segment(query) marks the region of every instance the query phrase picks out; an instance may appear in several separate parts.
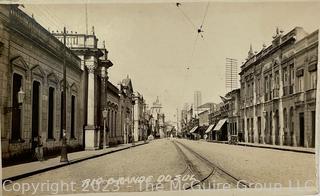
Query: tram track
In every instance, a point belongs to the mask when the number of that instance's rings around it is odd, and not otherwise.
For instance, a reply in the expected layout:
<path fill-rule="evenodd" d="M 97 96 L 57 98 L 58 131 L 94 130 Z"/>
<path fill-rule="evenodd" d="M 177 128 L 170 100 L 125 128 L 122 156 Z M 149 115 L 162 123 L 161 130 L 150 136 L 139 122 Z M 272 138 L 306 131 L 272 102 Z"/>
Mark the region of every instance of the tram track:
<path fill-rule="evenodd" d="M 237 188 L 249 188 L 249 185 L 233 175 L 224 169 L 223 169 L 197 152 L 192 149 L 186 145 L 178 141 L 172 141 L 181 157 L 184 161 L 190 173 L 195 175 L 198 182 L 193 184 L 189 187 L 185 189 L 193 188 L 197 186 L 203 189 L 207 188 L 212 182 L 217 184 L 218 183 L 227 183 Z M 204 167 L 206 167 L 208 172 L 203 172 L 199 171 Z M 215 185 L 213 188 L 218 188 Z M 209 187 L 210 189 L 213 187 Z"/>

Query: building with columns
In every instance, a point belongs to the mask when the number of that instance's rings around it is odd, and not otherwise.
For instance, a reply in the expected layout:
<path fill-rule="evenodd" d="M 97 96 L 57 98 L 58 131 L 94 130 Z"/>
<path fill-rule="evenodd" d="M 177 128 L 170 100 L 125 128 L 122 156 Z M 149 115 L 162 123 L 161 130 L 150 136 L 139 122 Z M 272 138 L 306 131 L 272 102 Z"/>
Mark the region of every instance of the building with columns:
<path fill-rule="evenodd" d="M 240 131 L 244 131 L 244 138 L 246 142 L 276 145 L 282 145 L 308 147 L 315 147 L 315 135 L 316 91 L 318 59 L 318 29 L 312 33 L 306 33 L 302 27 L 297 27 L 285 34 L 278 29 L 273 37 L 272 45 L 268 46 L 263 45 L 261 51 L 254 53 L 251 46 L 246 61 L 241 67 L 240 78 L 241 87 L 240 104 Z"/>
<path fill-rule="evenodd" d="M 115 114 L 114 114 L 117 109 L 118 105 L 117 101 L 114 102 L 108 101 L 107 97 L 108 81 L 108 68 L 114 65 L 108 58 L 108 52 L 103 41 L 102 47 L 98 47 L 98 39 L 95 34 L 93 26 L 92 28 L 91 34 L 88 35 L 70 31 L 66 33 L 66 44 L 81 60 L 81 68 L 82 72 L 81 79 L 81 87 L 84 94 L 82 98 L 83 108 L 82 112 L 84 113 L 83 117 L 84 125 L 84 142 L 86 150 L 94 150 L 102 147 L 104 137 L 108 138 L 107 134 L 115 132 L 113 124 Z M 104 121 L 102 112 L 105 108 L 108 112 L 107 122 L 108 128 L 108 132 L 104 133 Z M 52 32 L 53 35 L 61 41 L 65 38 L 63 32 Z"/>
<path fill-rule="evenodd" d="M 84 93 L 81 84 L 84 70 L 81 67 L 81 59 L 70 50 L 63 45 L 60 41 L 44 28 L 33 18 L 29 16 L 19 9 L 18 5 L 0 5 L 0 118 L 2 161 L 18 159 L 19 160 L 32 158 L 36 147 L 42 146 L 45 154 L 50 154 L 55 152 L 59 152 L 61 146 L 63 131 L 62 133 L 63 124 L 61 116 L 64 103 L 62 98 L 63 92 L 63 60 L 65 57 L 67 74 L 66 97 L 67 114 L 66 135 L 69 149 L 81 149 L 83 145 L 83 141 L 82 126 L 84 122 L 82 100 Z"/>

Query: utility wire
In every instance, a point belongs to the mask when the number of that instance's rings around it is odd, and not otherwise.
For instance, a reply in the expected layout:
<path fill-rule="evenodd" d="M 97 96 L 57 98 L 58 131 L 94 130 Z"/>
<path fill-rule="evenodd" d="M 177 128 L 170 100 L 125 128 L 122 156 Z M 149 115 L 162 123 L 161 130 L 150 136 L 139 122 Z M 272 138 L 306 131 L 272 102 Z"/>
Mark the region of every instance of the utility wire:
<path fill-rule="evenodd" d="M 192 22 L 191 18 L 187 16 L 185 12 L 180 8 L 180 4 L 179 6 L 177 6 L 179 10 L 180 10 L 183 15 L 192 26 L 196 29 L 197 29 L 196 25 Z"/>
<path fill-rule="evenodd" d="M 208 2 L 206 7 L 205 14 L 204 14 L 202 22 L 200 27 L 201 29 L 204 23 L 208 12 L 209 4 L 211 2 Z"/>

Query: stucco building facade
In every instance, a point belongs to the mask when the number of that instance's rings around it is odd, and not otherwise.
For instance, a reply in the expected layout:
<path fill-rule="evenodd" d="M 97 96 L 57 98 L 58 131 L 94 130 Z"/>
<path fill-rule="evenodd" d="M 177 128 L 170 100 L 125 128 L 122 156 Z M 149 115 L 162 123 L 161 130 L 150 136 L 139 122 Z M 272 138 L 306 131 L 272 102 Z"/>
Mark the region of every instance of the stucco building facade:
<path fill-rule="evenodd" d="M 250 48 L 247 60 L 241 67 L 240 78 L 241 76 L 240 129 L 245 133 L 244 138 L 246 142 L 307 147 L 315 147 L 315 112 L 316 90 L 318 59 L 318 30 L 310 34 L 306 32 L 301 27 L 297 27 L 285 34 L 277 29 L 271 45 L 267 47 L 264 45 L 261 51 L 256 53 Z"/>
<path fill-rule="evenodd" d="M 1 86 L 0 101 L 0 121 L 2 152 L 2 158 L 5 159 L 26 154 L 32 154 L 36 146 L 42 145 L 45 152 L 55 151 L 61 146 L 62 130 L 62 120 L 60 116 L 63 104 L 62 96 L 63 88 L 63 60 L 65 56 L 68 76 L 67 74 L 67 130 L 66 135 L 69 147 L 76 148 L 83 146 L 83 137 L 82 133 L 83 115 L 81 103 L 81 98 L 83 94 L 80 84 L 83 71 L 81 68 L 81 60 L 67 48 L 64 54 L 64 46 L 58 39 L 53 36 L 33 19 L 20 10 L 17 5 L 0 5 L 0 41 L 1 49 L 0 60 L 0 82 Z"/>

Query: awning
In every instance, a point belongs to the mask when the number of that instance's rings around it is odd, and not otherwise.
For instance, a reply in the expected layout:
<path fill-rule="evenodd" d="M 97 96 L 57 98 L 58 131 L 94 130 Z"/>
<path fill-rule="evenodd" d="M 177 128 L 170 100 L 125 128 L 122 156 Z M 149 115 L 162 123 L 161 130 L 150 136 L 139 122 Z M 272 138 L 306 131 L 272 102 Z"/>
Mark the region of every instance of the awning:
<path fill-rule="evenodd" d="M 219 120 L 219 121 L 215 127 L 214 129 L 215 131 L 219 131 L 224 124 L 227 120 L 228 119 L 223 119 Z"/>
<path fill-rule="evenodd" d="M 209 126 L 205 132 L 205 133 L 209 133 L 212 129 L 214 126 L 214 124 L 213 124 Z"/>
<path fill-rule="evenodd" d="M 199 126 L 197 126 L 193 127 L 190 131 L 190 133 L 191 133 L 195 132 L 198 127 Z"/>

